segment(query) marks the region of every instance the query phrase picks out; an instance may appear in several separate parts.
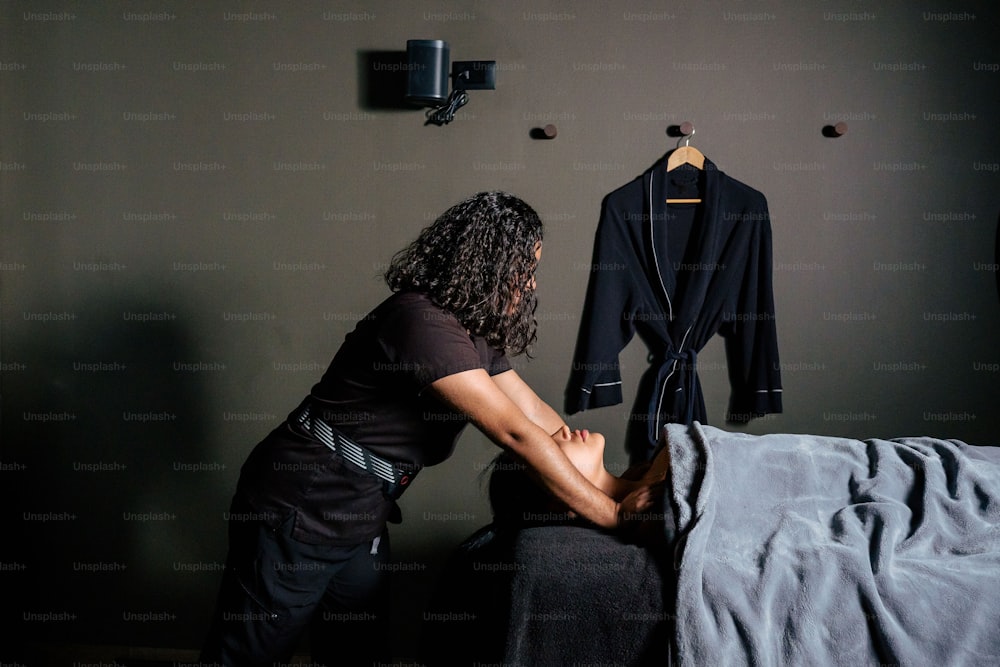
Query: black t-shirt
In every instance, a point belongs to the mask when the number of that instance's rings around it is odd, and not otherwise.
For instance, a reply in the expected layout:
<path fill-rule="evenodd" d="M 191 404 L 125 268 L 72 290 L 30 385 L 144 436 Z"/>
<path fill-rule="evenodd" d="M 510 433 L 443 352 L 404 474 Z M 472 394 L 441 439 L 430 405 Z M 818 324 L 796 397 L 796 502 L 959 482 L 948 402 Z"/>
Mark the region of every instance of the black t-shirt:
<path fill-rule="evenodd" d="M 512 368 L 504 352 L 490 347 L 482 337 L 471 336 L 451 313 L 434 305 L 426 295 L 414 292 L 398 292 L 387 298 L 349 332 L 323 377 L 311 390 L 311 414 L 321 417 L 357 443 L 388 460 L 419 465 L 433 465 L 448 459 L 468 418 L 449 409 L 424 391 L 436 379 L 481 367 L 494 376 Z M 286 422 L 256 447 L 242 468 L 238 493 L 265 522 L 279 523 L 294 514 L 293 536 L 307 543 L 353 543 L 377 537 L 392 509 L 392 502 L 382 494 L 382 480 L 334 457 L 329 449 Z"/>
<path fill-rule="evenodd" d="M 366 317 L 346 339 L 321 380 L 312 389 L 313 405 L 324 420 L 337 426 L 345 435 L 379 455 L 391 460 L 427 465 L 440 463 L 451 455 L 455 440 L 467 421 L 466 417 L 450 410 L 422 392 L 435 380 L 460 372 L 484 367 L 491 375 L 511 369 L 504 353 L 489 347 L 482 337 L 471 337 L 451 313 L 433 305 L 426 295 L 404 291 L 391 296 Z"/>

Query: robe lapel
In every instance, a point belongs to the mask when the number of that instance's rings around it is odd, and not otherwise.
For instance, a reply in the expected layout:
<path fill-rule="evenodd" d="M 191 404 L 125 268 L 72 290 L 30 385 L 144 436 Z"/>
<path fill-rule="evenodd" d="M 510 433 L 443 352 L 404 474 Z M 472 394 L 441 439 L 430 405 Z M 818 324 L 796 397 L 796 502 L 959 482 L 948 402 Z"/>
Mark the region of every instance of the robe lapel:
<path fill-rule="evenodd" d="M 662 312 L 671 317 L 664 317 L 664 336 L 674 348 L 680 346 L 685 334 L 696 319 L 704 303 L 712 272 L 703 269 L 712 265 L 719 255 L 719 225 L 716 219 L 720 213 L 720 173 L 715 165 L 706 158 L 704 169 L 704 190 L 698 215 L 692 227 L 690 247 L 698 249 L 693 257 L 685 257 L 685 262 L 693 265 L 698 270 L 682 270 L 680 276 L 671 263 L 669 249 L 664 245 L 670 242 L 670 234 L 656 234 L 655 225 L 670 225 L 666 200 L 669 193 L 669 180 L 665 167 L 667 158 L 662 158 L 650 172 L 647 190 L 648 228 L 645 235 L 649 254 L 652 259 L 648 264 L 650 286 L 663 308 Z"/>
<path fill-rule="evenodd" d="M 724 226 L 718 218 L 722 215 L 721 196 L 721 176 L 715 165 L 706 159 L 705 165 L 703 201 L 691 232 L 693 243 L 689 246 L 695 249 L 694 254 L 685 260 L 690 266 L 678 284 L 675 294 L 674 303 L 677 326 L 685 331 L 693 325 L 703 311 L 716 264 L 719 260 L 721 253 L 720 243 L 724 240 L 721 233 Z"/>

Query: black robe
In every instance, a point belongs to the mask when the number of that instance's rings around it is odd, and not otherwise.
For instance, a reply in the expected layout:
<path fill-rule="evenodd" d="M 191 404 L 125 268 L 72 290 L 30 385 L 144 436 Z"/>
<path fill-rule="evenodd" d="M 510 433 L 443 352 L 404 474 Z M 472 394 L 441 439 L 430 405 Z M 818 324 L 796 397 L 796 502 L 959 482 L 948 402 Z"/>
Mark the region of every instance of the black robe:
<path fill-rule="evenodd" d="M 626 440 L 633 462 L 650 459 L 658 443 L 660 430 L 666 422 L 707 423 L 705 406 L 697 371 L 697 353 L 716 332 L 724 336 L 731 395 L 725 419 L 736 424 L 782 410 L 780 372 L 772 288 L 772 257 L 770 219 L 765 195 L 725 174 L 706 158 L 703 171 L 684 166 L 667 174 L 666 155 L 638 178 L 605 196 L 595 240 L 589 283 L 566 400 L 568 414 L 623 402 L 619 355 L 637 331 L 649 349 L 649 365 L 640 382 Z M 666 198 L 701 197 L 701 204 L 666 204 Z"/>

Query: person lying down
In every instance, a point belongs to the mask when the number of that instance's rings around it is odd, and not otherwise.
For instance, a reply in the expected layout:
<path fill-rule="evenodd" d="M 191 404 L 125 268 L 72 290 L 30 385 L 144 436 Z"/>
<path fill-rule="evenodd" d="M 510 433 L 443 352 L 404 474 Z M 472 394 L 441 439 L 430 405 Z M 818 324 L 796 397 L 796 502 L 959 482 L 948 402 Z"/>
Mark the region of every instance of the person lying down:
<path fill-rule="evenodd" d="M 615 500 L 619 500 L 636 490 L 645 487 L 652 493 L 649 509 L 638 514 L 628 516 L 625 534 L 638 542 L 660 542 L 665 537 L 671 537 L 675 526 L 668 492 L 670 463 L 669 448 L 661 447 L 650 462 L 631 466 L 619 477 L 608 471 L 604 463 L 605 437 L 600 433 L 564 427 L 551 436 L 576 468 L 593 484 Z M 495 458 L 488 470 L 488 494 L 496 528 L 514 529 L 531 526 L 568 524 L 575 525 L 590 525 L 550 494 L 534 477 L 529 467 L 522 463 L 510 452 L 504 451 Z"/>

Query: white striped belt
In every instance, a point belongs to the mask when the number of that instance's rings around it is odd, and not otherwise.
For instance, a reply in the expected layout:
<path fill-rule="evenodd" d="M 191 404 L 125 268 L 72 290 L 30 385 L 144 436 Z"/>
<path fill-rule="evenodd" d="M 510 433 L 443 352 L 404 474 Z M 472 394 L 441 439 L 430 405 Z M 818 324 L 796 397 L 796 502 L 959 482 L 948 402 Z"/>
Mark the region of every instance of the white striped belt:
<path fill-rule="evenodd" d="M 293 415 L 291 421 L 293 421 L 336 454 L 355 466 L 364 470 L 397 487 L 391 495 L 398 497 L 420 469 L 404 470 L 400 466 L 374 454 L 364 447 L 354 442 L 323 420 L 310 414 L 308 399 Z"/>

